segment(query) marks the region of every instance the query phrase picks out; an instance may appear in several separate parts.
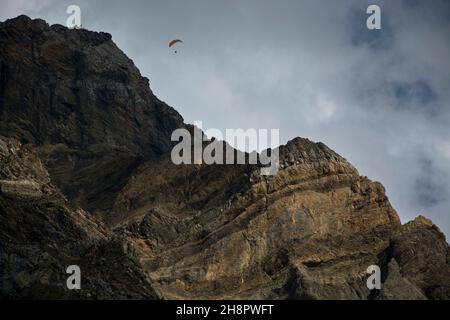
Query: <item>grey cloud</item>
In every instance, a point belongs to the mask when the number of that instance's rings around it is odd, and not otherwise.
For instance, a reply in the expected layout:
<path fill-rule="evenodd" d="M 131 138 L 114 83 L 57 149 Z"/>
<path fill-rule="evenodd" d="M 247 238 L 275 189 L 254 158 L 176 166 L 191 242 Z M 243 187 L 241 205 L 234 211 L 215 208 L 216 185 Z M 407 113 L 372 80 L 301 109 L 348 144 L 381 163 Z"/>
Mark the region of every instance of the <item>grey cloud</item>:
<path fill-rule="evenodd" d="M 395 97 L 398 101 L 399 105 L 407 107 L 408 105 L 417 104 L 422 106 L 425 108 L 431 103 L 437 100 L 436 95 L 434 91 L 431 87 L 429 83 L 422 79 L 412 82 L 396 82 L 392 83 L 392 90 Z"/>

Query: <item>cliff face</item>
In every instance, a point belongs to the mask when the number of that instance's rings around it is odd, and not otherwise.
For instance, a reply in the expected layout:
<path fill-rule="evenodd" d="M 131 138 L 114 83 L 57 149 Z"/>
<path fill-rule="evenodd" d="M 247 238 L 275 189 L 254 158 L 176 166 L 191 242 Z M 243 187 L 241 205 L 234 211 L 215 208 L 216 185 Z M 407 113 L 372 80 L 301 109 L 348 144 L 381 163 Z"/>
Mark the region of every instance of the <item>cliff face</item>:
<path fill-rule="evenodd" d="M 213 298 L 398 299 L 450 299 L 450 249 L 439 229 L 423 216 L 402 226 L 381 184 L 360 176 L 353 166 L 323 144 L 297 138 L 280 147 L 280 170 L 276 176 L 260 176 L 258 165 L 175 165 L 170 161 L 171 134 L 174 129 L 187 126 L 177 112 L 155 97 L 135 66 L 114 44 L 108 34 L 66 28 L 21 16 L 0 24 L 0 249 L 1 295 L 9 297 L 116 298 Z M 65 286 L 65 268 L 71 264 L 80 265 L 82 272 L 82 291 L 68 291 Z M 383 290 L 371 292 L 366 287 L 366 268 L 374 263 L 382 269 Z"/>

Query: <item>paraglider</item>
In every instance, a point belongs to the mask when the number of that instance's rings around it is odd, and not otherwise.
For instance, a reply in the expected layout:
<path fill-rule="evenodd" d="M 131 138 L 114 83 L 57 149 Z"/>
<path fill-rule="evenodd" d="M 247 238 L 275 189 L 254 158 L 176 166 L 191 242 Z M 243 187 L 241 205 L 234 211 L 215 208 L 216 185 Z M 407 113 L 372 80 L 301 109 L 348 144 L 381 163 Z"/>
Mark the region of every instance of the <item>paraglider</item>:
<path fill-rule="evenodd" d="M 173 39 L 175 40 L 171 40 L 169 43 L 169 48 L 176 44 L 177 43 L 182 43 L 183 41 L 179 39 Z M 176 49 L 174 52 L 175 53 L 177 53 Z"/>

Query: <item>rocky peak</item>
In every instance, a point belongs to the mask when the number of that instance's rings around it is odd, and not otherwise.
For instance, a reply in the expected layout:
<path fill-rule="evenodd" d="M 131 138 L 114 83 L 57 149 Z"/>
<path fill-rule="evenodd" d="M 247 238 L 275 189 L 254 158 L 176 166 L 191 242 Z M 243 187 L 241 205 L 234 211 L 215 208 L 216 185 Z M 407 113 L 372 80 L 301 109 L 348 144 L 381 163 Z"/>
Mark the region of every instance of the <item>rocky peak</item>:
<path fill-rule="evenodd" d="M 59 25 L 50 26 L 42 20 L 21 16 L 0 24 L 0 134 L 38 147 L 38 151 L 53 180 L 73 202 L 92 210 L 108 209 L 112 204 L 111 195 L 126 182 L 128 175 L 142 160 L 155 159 L 169 150 L 172 144 L 170 137 L 173 130 L 184 126 L 182 117 L 173 109 L 155 97 L 149 87 L 148 80 L 142 76 L 131 60 L 114 44 L 109 34 L 75 29 L 71 30 Z M 93 178 L 96 172 L 102 172 L 103 179 Z"/>
<path fill-rule="evenodd" d="M 113 42 L 110 35 L 83 30 L 71 30 L 59 25 L 50 26 L 42 20 L 21 16 L 0 24 L 0 244 L 1 271 L 9 276 L 0 283 L 0 297 L 57 298 L 161 298 L 344 299 L 448 299 L 450 295 L 450 249 L 443 234 L 426 218 L 420 217 L 403 227 L 381 184 L 361 176 L 350 163 L 323 144 L 298 137 L 279 148 L 280 169 L 275 176 L 261 176 L 257 165 L 174 165 L 170 159 L 171 133 L 175 128 L 184 127 L 192 130 L 175 110 L 156 98 L 134 64 Z M 86 270 L 83 291 L 75 296 L 61 286 L 65 266 L 74 263 Z M 381 292 L 370 290 L 366 287 L 367 266 L 380 265 L 384 288 Z"/>
<path fill-rule="evenodd" d="M 297 165 L 303 163 L 312 163 L 320 166 L 325 163 L 331 163 L 341 164 L 347 168 L 349 172 L 352 172 L 358 174 L 357 170 L 345 159 L 322 143 L 320 142 L 316 143 L 308 139 L 298 137 L 291 140 L 285 145 L 279 147 L 280 164 L 282 169 L 293 165 Z"/>

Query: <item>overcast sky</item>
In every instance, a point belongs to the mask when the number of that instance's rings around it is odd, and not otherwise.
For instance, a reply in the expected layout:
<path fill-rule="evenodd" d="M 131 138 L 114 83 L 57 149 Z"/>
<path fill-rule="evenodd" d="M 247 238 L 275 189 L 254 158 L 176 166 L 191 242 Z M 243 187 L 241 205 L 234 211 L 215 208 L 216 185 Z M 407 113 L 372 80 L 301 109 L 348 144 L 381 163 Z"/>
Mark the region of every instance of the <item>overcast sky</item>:
<path fill-rule="evenodd" d="M 45 19 L 50 23 L 66 24 L 68 4 L 78 4 L 82 11 L 82 26 L 87 29 L 111 33 L 114 41 L 136 64 L 144 76 L 148 77 L 154 93 L 181 113 L 186 122 L 203 121 L 203 128 L 280 128 L 281 144 L 299 136 L 323 142 L 354 164 L 361 174 L 383 183 L 391 202 L 404 223 L 421 213 L 432 219 L 450 237 L 450 0 L 398 0 L 384 1 L 346 0 L 312 1 L 289 0 L 214 0 L 114 1 L 0 0 L 0 21 L 22 14 Z M 379 4 L 382 10 L 382 30 L 369 31 L 366 27 L 366 9 L 369 4 Z M 179 37 L 185 42 L 177 46 L 177 55 L 167 45 L 168 41 Z"/>

